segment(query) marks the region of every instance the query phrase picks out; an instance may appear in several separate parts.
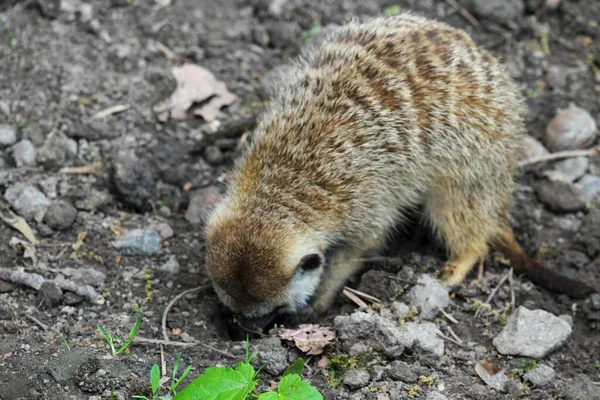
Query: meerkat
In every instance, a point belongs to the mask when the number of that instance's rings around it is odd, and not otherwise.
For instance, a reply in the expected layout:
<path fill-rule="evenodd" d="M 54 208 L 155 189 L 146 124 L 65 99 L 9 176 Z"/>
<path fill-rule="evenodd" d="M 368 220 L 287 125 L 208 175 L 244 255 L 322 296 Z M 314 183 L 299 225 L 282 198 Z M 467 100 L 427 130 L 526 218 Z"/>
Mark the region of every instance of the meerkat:
<path fill-rule="evenodd" d="M 528 257 L 514 239 L 508 214 L 524 132 L 524 108 L 517 88 L 496 59 L 486 51 L 478 48 L 466 33 L 445 24 L 410 14 L 392 16 L 363 22 L 349 21 L 301 57 L 276 92 L 254 131 L 251 146 L 233 170 L 226 195 L 208 216 L 205 231 L 206 256 L 205 269 L 222 303 L 249 318 L 279 312 L 294 313 L 308 306 L 318 312 L 326 310 L 347 279 L 359 270 L 363 253 L 380 247 L 395 226 L 403 221 L 403 210 L 422 204 L 426 219 L 448 249 L 448 258 L 439 281 L 450 288 L 460 285 L 475 264 L 494 247 L 506 253 L 517 272 L 526 272 L 534 281 L 575 296 L 589 293 L 591 288 L 543 269 Z"/>

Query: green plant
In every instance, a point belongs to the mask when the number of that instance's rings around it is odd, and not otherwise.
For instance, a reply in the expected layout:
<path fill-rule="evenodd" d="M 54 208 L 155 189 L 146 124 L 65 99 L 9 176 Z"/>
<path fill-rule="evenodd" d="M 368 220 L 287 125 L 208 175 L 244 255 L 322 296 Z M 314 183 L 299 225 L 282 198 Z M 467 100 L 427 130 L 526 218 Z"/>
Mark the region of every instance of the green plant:
<path fill-rule="evenodd" d="M 152 394 L 151 399 L 145 396 L 137 395 L 131 397 L 137 399 L 152 400 L 170 400 L 170 396 L 159 396 L 157 395 L 160 384 L 160 370 L 158 365 L 154 364 L 151 370 L 150 375 L 150 379 Z"/>
<path fill-rule="evenodd" d="M 599 369 L 600 371 L 600 360 L 598 361 L 597 361 L 595 365 L 596 369 Z"/>
<path fill-rule="evenodd" d="M 392 16 L 400 13 L 401 12 L 401 8 L 399 5 L 396 5 L 388 7 L 384 10 L 385 15 L 388 16 Z"/>
<path fill-rule="evenodd" d="M 321 31 L 322 27 L 319 21 L 315 21 L 312 27 L 306 32 L 302 35 L 302 40 L 303 42 L 307 42 L 313 37 Z"/>
<path fill-rule="evenodd" d="M 12 49 L 16 48 L 17 43 L 16 39 L 13 34 L 12 35 L 6 27 L 4 30 L 4 31 L 6 38 L 8 41 L 9 47 Z"/>
<path fill-rule="evenodd" d="M 516 369 L 524 373 L 535 369 L 539 366 L 538 365 L 536 361 L 532 359 L 530 359 L 523 361 Z"/>
<path fill-rule="evenodd" d="M 182 375 L 177 380 L 177 372 L 179 368 L 181 356 L 181 351 L 178 355 L 173 371 L 172 380 L 170 388 L 174 395 L 178 394 L 177 393 L 176 389 L 179 384 L 183 381 L 191 370 L 193 366 L 188 366 L 184 371 Z"/>
<path fill-rule="evenodd" d="M 150 200 L 148 200 L 151 206 L 153 213 L 156 213 L 158 209 L 165 214 L 170 214 L 171 210 L 170 209 L 166 204 L 166 202 L 170 200 L 173 194 L 169 194 L 168 196 L 162 199 L 156 201 Z"/>
<path fill-rule="evenodd" d="M 107 330 L 106 334 L 99 324 L 97 324 L 97 329 L 100 334 L 110 346 L 112 356 L 116 356 L 121 353 L 128 349 L 129 346 L 133 341 L 136 335 L 142 320 L 142 314 L 140 308 L 136 306 L 136 321 L 133 327 L 129 333 L 129 340 L 125 341 L 119 337 L 115 335 L 113 336 L 111 332 Z M 115 339 L 119 341 L 122 345 L 116 350 L 115 343 Z"/>
<path fill-rule="evenodd" d="M 70 350 L 71 352 L 71 347 L 66 339 L 59 331 L 55 330 L 53 330 L 52 333 L 56 334 L 63 341 L 66 346 L 69 352 Z"/>
<path fill-rule="evenodd" d="M 258 382 L 257 375 L 260 370 L 256 372 L 250 362 L 257 354 L 249 355 L 249 344 L 247 340 L 245 361 L 240 361 L 234 368 L 226 367 L 213 367 L 209 368 L 195 379 L 186 387 L 175 395 L 173 400 L 217 399 L 240 400 L 256 399 L 261 400 L 323 400 L 322 395 L 306 382 L 302 381 L 300 376 L 305 362 L 298 360 L 287 369 L 278 384 L 276 391 L 260 393 L 255 389 Z"/>

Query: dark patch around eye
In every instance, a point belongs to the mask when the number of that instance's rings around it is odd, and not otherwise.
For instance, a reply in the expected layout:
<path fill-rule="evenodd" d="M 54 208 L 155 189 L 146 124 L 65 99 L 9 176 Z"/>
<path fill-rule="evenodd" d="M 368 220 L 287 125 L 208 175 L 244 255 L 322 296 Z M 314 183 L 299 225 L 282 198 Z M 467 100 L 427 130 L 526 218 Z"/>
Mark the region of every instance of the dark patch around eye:
<path fill-rule="evenodd" d="M 304 257 L 300 260 L 299 267 L 301 269 L 307 271 L 313 270 L 317 268 L 321 265 L 322 261 L 321 257 L 317 254 L 311 254 Z"/>

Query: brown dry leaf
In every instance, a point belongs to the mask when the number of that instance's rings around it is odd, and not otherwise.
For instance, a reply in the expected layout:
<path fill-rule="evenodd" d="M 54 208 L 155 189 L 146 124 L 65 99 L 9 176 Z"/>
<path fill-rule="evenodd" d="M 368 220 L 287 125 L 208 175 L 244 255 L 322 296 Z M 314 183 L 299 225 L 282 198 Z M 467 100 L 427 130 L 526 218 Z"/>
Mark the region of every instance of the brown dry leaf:
<path fill-rule="evenodd" d="M 302 324 L 296 329 L 280 329 L 279 334 L 280 338 L 284 340 L 293 341 L 299 349 L 308 355 L 317 355 L 322 353 L 325 346 L 331 343 L 331 342 L 335 337 L 335 333 L 328 328 L 315 324 Z"/>
<path fill-rule="evenodd" d="M 19 253 L 23 254 L 23 258 L 30 258 L 35 266 L 37 264 L 37 258 L 35 249 L 34 245 L 30 243 L 12 236 L 9 244 L 13 249 Z"/>
<path fill-rule="evenodd" d="M 222 106 L 229 105 L 235 101 L 237 97 L 228 91 L 225 83 L 220 81 L 208 70 L 200 66 L 193 64 L 185 64 L 180 67 L 173 68 L 172 72 L 177 82 L 177 88 L 168 99 L 155 106 L 154 110 L 158 115 L 158 119 L 164 122 L 169 118 L 182 120 L 186 118 L 186 111 L 196 102 L 200 102 L 208 100 L 204 105 L 194 111 L 194 115 L 199 115 L 207 122 L 213 121 L 217 116 Z"/>
<path fill-rule="evenodd" d="M 477 374 L 486 384 L 494 389 L 498 390 L 502 390 L 504 386 L 509 379 L 506 375 L 504 369 L 494 361 L 481 361 L 475 365 L 475 370 Z"/>
<path fill-rule="evenodd" d="M 330 360 L 326 357 L 324 356 L 318 361 L 317 366 L 321 368 L 327 368 L 328 365 Z"/>

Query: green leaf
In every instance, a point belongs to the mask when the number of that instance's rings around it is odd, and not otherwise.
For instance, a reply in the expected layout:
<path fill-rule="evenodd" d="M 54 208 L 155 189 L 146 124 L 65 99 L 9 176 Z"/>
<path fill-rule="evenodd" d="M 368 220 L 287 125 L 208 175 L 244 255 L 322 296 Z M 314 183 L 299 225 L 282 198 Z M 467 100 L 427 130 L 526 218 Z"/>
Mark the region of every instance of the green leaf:
<path fill-rule="evenodd" d="M 401 7 L 398 5 L 393 5 L 395 6 L 391 6 L 385 9 L 384 12 L 386 16 L 392 16 L 397 14 L 401 12 Z"/>
<path fill-rule="evenodd" d="M 172 377 L 174 381 L 176 378 L 178 369 L 180 364 L 182 352 L 179 352 L 173 369 L 173 373 Z"/>
<path fill-rule="evenodd" d="M 246 377 L 248 381 L 252 381 L 254 378 L 254 369 L 252 365 L 248 363 L 242 362 L 240 362 L 236 365 L 235 370 L 240 372 Z"/>
<path fill-rule="evenodd" d="M 297 360 L 284 371 L 283 376 L 284 377 L 290 374 L 296 374 L 300 376 L 302 375 L 302 373 L 304 366 L 304 361 L 302 358 L 298 358 Z"/>
<path fill-rule="evenodd" d="M 254 389 L 256 382 L 253 378 L 248 378 L 249 374 L 253 373 L 253 368 L 247 364 L 240 362 L 235 370 L 231 368 L 212 367 L 207 369 L 205 373 L 199 376 L 175 396 L 173 400 L 244 400 L 249 393 Z"/>
<path fill-rule="evenodd" d="M 151 380 L 152 391 L 153 397 L 157 393 L 160 381 L 160 372 L 159 368 L 157 364 L 154 364 L 151 370 L 150 376 Z"/>
<path fill-rule="evenodd" d="M 323 396 L 315 389 L 306 382 L 302 381 L 299 375 L 291 374 L 281 379 L 278 385 L 278 393 L 273 392 L 265 393 L 259 396 L 258 400 L 323 400 Z"/>

